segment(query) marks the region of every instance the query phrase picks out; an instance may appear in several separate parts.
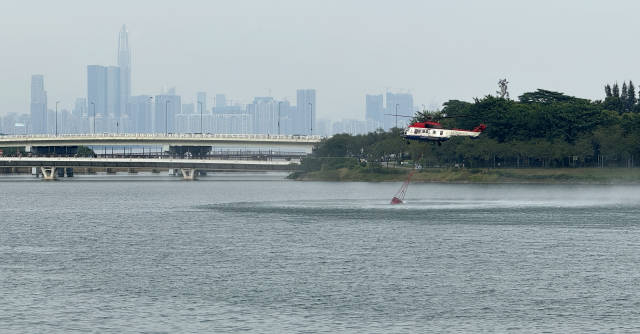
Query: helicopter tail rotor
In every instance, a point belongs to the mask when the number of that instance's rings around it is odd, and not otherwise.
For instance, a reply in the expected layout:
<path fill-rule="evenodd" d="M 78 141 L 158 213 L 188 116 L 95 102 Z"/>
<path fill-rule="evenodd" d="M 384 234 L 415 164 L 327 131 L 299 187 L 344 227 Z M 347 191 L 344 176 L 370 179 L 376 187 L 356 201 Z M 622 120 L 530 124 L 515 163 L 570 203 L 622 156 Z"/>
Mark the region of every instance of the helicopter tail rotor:
<path fill-rule="evenodd" d="M 485 124 L 481 124 L 477 126 L 471 131 L 476 132 L 482 132 L 486 129 L 486 125 Z"/>

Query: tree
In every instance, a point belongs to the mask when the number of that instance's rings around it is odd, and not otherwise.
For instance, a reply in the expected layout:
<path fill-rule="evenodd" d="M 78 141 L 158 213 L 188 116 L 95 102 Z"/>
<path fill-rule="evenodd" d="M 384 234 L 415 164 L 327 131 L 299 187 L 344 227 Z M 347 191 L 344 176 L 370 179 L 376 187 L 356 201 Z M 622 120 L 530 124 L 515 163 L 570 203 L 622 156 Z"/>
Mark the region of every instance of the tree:
<path fill-rule="evenodd" d="M 547 90 L 539 89 L 534 92 L 529 92 L 525 93 L 519 97 L 519 101 L 525 103 L 544 103 L 565 102 L 575 100 L 580 100 L 574 97 L 565 95 L 564 93 L 551 91 Z"/>
<path fill-rule="evenodd" d="M 619 98 L 620 96 L 620 94 L 619 87 L 617 83 L 618 82 L 614 83 L 612 90 L 612 96 L 615 97 Z"/>
<path fill-rule="evenodd" d="M 605 96 L 608 97 L 612 97 L 611 85 L 607 84 L 605 86 Z"/>
<path fill-rule="evenodd" d="M 506 78 L 505 78 L 498 81 L 499 90 L 495 92 L 497 93 L 499 98 L 504 99 L 509 99 L 508 87 L 508 83 L 509 83 Z"/>
<path fill-rule="evenodd" d="M 627 86 L 626 82 L 623 82 L 620 98 L 622 102 L 624 110 L 625 112 L 628 106 L 628 97 Z"/>
<path fill-rule="evenodd" d="M 635 89 L 634 85 L 632 81 L 629 81 L 628 90 L 628 98 L 629 108 L 628 106 L 629 111 L 632 111 L 634 108 L 637 102 L 637 98 L 636 96 Z"/>

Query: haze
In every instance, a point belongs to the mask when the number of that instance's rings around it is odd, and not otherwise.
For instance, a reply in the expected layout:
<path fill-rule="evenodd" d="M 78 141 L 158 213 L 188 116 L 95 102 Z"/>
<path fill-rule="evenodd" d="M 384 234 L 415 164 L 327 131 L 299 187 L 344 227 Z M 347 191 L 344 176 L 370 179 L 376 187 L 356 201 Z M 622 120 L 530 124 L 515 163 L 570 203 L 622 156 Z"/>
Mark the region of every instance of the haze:
<path fill-rule="evenodd" d="M 116 64 L 118 30 L 125 23 L 129 29 L 132 54 L 132 94 L 157 94 L 165 87 L 174 87 L 186 102 L 195 100 L 195 92 L 224 93 L 232 101 L 248 103 L 256 96 L 272 96 L 295 101 L 296 88 L 313 88 L 317 90 L 318 118 L 364 118 L 365 94 L 392 91 L 413 93 L 415 105 L 425 104 L 432 108 L 449 99 L 465 99 L 495 93 L 498 78 L 509 78 L 512 97 L 537 88 L 551 89 L 593 99 L 603 98 L 603 83 L 638 78 L 638 47 L 635 21 L 640 13 L 640 3 L 632 1 L 474 1 L 294 1 L 133 1 L 116 0 L 102 3 L 83 1 L 5 1 L 0 7 L 0 36 L 3 46 L 0 67 L 3 79 L 0 83 L 0 116 L 9 112 L 28 113 L 31 74 L 43 74 L 50 101 L 60 100 L 62 108 L 71 108 L 75 98 L 86 96 L 86 66 L 90 64 Z"/>

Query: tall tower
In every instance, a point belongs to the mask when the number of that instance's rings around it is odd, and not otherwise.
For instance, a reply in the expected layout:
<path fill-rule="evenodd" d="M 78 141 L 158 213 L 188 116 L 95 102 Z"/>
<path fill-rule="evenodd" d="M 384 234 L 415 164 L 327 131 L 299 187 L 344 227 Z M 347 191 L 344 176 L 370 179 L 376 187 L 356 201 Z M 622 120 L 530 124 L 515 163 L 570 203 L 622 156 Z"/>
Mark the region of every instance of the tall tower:
<path fill-rule="evenodd" d="M 297 109 L 294 123 L 297 125 L 295 130 L 297 134 L 313 135 L 316 128 L 316 116 L 317 112 L 316 97 L 316 89 L 297 89 Z"/>
<path fill-rule="evenodd" d="M 372 95 L 366 94 L 366 120 L 372 120 L 381 123 L 383 119 L 384 113 L 383 94 L 376 95 Z"/>
<path fill-rule="evenodd" d="M 125 113 L 128 100 L 131 95 L 131 55 L 129 47 L 128 32 L 126 25 L 123 25 L 119 34 L 118 51 L 118 67 L 120 67 L 120 102 L 120 112 Z"/>
<path fill-rule="evenodd" d="M 87 92 L 88 114 L 90 122 L 89 129 L 91 133 L 103 132 L 107 130 L 104 125 L 104 120 L 107 115 L 107 92 L 108 94 L 107 79 L 108 72 L 107 67 L 96 65 L 89 65 L 87 68 Z"/>
<path fill-rule="evenodd" d="M 32 75 L 31 80 L 31 97 L 30 112 L 32 128 L 31 129 L 31 133 L 41 134 L 46 133 L 47 127 L 47 94 L 44 88 L 44 80 L 43 75 Z"/>

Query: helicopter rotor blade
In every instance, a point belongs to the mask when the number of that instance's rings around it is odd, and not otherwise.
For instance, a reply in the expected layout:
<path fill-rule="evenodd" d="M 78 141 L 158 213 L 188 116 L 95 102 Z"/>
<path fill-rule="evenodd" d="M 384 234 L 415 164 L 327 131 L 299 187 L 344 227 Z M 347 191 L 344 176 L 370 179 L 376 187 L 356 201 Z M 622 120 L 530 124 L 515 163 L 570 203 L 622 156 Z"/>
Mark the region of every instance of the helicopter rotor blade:
<path fill-rule="evenodd" d="M 398 115 L 394 114 L 384 114 L 387 115 L 399 117 L 403 117 L 412 118 L 415 116 L 411 116 L 396 114 Z"/>

